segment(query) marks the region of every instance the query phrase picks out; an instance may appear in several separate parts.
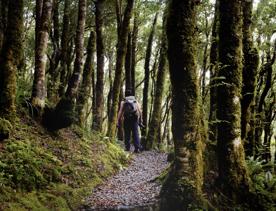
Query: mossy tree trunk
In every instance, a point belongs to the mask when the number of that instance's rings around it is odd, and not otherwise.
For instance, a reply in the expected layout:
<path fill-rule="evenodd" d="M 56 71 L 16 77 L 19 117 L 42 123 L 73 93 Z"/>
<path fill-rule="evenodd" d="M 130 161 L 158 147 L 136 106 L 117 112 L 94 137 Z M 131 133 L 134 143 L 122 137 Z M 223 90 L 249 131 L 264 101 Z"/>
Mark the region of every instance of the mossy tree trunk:
<path fill-rule="evenodd" d="M 70 0 L 65 0 L 64 3 L 63 18 L 63 22 L 61 40 L 61 62 L 60 79 L 60 83 L 58 93 L 59 93 L 59 97 L 62 97 L 65 93 L 67 83 L 66 76 L 69 68 L 67 65 L 68 58 L 69 42 L 69 27 L 70 17 L 69 19 L 70 13 Z"/>
<path fill-rule="evenodd" d="M 151 30 L 149 36 L 147 45 L 145 58 L 144 73 L 144 83 L 143 92 L 142 115 L 143 123 L 145 127 L 141 129 L 142 142 L 144 148 L 146 148 L 147 143 L 146 142 L 147 131 L 148 119 L 148 94 L 149 90 L 150 70 L 150 63 L 152 51 L 153 40 L 154 38 L 156 25 L 157 21 L 158 14 L 157 12 L 154 18 Z"/>
<path fill-rule="evenodd" d="M 131 47 L 132 43 L 132 39 L 131 32 L 129 32 L 128 36 L 127 49 L 125 61 L 125 90 L 132 90 L 132 74 L 131 76 L 132 72 L 131 70 L 132 66 L 132 62 L 131 64 L 132 60 L 131 61 L 132 57 L 132 45 Z"/>
<path fill-rule="evenodd" d="M 241 139 L 241 107 L 240 103 L 242 84 L 242 30 L 241 1 L 237 0 L 227 1 L 229 0 L 220 0 L 219 11 L 220 15 L 219 40 L 219 60 L 220 66 L 218 76 L 221 78 L 219 86 L 217 88 L 217 117 L 219 121 L 218 125 L 217 148 L 219 175 L 219 179 L 223 193 L 227 196 L 235 201 L 241 200 L 241 197 L 247 194 L 249 190 L 249 179 L 245 163 L 245 157 L 243 145 Z"/>
<path fill-rule="evenodd" d="M 132 42 L 131 47 L 132 45 L 131 54 L 131 72 L 132 90 L 134 97 L 135 95 L 135 87 L 136 69 L 136 50 L 137 46 L 138 32 L 138 21 L 137 12 L 135 12 L 134 17 L 133 29 L 132 34 Z"/>
<path fill-rule="evenodd" d="M 53 51 L 50 58 L 50 62 L 48 72 L 49 73 L 47 81 L 47 95 L 48 101 L 56 103 L 57 99 L 58 83 L 59 75 L 59 71 L 58 67 L 60 60 L 60 53 L 61 55 L 60 46 L 60 29 L 59 24 L 60 26 L 59 15 L 59 11 L 60 1 L 58 0 L 53 0 L 53 13 L 52 17 L 53 21 L 53 27 L 51 32 L 52 36 L 50 36 L 52 41 Z"/>
<path fill-rule="evenodd" d="M 167 39 L 165 31 L 166 17 L 164 14 L 163 21 L 164 21 L 163 26 L 163 32 L 162 37 L 161 46 L 157 76 L 156 87 L 154 96 L 155 96 L 153 104 L 153 110 L 151 120 L 149 125 L 149 129 L 147 139 L 147 149 L 149 149 L 156 148 L 159 142 L 158 140 L 161 123 L 162 105 L 163 96 L 164 88 L 164 84 L 167 66 Z"/>
<path fill-rule="evenodd" d="M 108 79 L 110 87 L 109 90 L 107 100 L 107 114 L 108 120 L 109 122 L 111 108 L 112 100 L 112 89 L 113 79 L 112 75 L 113 65 L 113 60 L 114 54 L 110 49 L 108 53 L 107 52 L 108 62 L 109 60 L 108 65 L 109 63 L 108 70 Z"/>
<path fill-rule="evenodd" d="M 76 35 L 75 46 L 76 58 L 75 56 L 74 68 L 73 73 L 69 81 L 67 91 L 66 89 L 65 97 L 71 99 L 73 102 L 76 98 L 80 82 L 82 71 L 84 52 L 84 32 L 85 28 L 86 10 L 86 5 L 87 1 L 85 0 L 79 0 L 78 21 Z"/>
<path fill-rule="evenodd" d="M 200 133 L 200 112 L 199 105 L 200 99 L 198 73 L 196 66 L 196 49 L 195 47 L 196 41 L 195 37 L 196 33 L 196 6 L 193 0 L 171 0 L 169 4 L 167 25 L 168 49 L 168 55 L 170 75 L 172 87 L 172 129 L 175 148 L 175 160 L 168 178 L 163 187 L 161 208 L 165 210 L 184 210 L 195 209 L 201 206 L 201 201 L 203 177 L 203 161 L 202 154 L 203 146 Z"/>
<path fill-rule="evenodd" d="M 32 105 L 40 110 L 44 108 L 45 104 L 46 92 L 46 84 L 45 84 L 47 56 L 47 51 L 49 32 L 51 24 L 52 4 L 52 0 L 46 0 L 41 2 L 41 0 L 37 0 L 36 17 L 37 20 L 36 25 L 36 35 L 35 58 L 35 68 L 33 85 L 31 101 Z"/>
<path fill-rule="evenodd" d="M 7 13 L 8 5 L 8 1 L 2 1 L 4 0 L 0 1 L 0 52 L 1 52 L 3 45 L 4 39 L 4 35 L 6 30 L 7 24 Z"/>
<path fill-rule="evenodd" d="M 77 102 L 77 110 L 79 122 L 80 126 L 85 126 L 85 120 L 86 115 L 85 111 L 85 107 L 87 104 L 91 93 L 92 87 L 92 75 L 94 71 L 93 61 L 94 57 L 95 49 L 95 32 L 91 31 L 87 46 L 87 51 L 86 49 L 87 54 L 83 72 L 83 78 L 78 97 Z"/>
<path fill-rule="evenodd" d="M 96 103 L 95 111 L 93 114 L 93 129 L 100 132 L 102 129 L 104 105 L 104 99 L 103 95 L 104 87 L 104 56 L 105 52 L 103 38 L 103 12 L 105 0 L 97 0 L 95 3 L 96 10 L 95 14 L 96 32 L 96 38 L 97 60 L 96 87 L 95 99 Z"/>
<path fill-rule="evenodd" d="M 210 56 L 210 107 L 208 125 L 208 136 L 211 143 L 216 143 L 217 131 L 216 122 L 215 124 L 216 116 L 216 78 L 217 74 L 218 46 L 218 36 L 219 16 L 219 0 L 216 0 L 215 9 L 215 14 L 213 22 L 211 39 Z"/>
<path fill-rule="evenodd" d="M 49 112 L 45 112 L 43 117 L 43 121 L 46 127 L 51 130 L 57 130 L 66 127 L 70 126 L 73 122 L 77 120 L 75 110 L 75 104 L 79 88 L 82 71 L 84 52 L 84 34 L 86 14 L 86 0 L 79 0 L 78 14 L 78 18 L 76 34 L 75 43 L 75 51 L 76 53 L 73 72 L 70 79 L 68 83 L 68 87 L 65 93 L 56 106 L 54 110 Z"/>
<path fill-rule="evenodd" d="M 12 0 L 8 2 L 7 26 L 6 30 L 4 34 L 4 39 L 3 44 L 0 61 L 0 76 L 1 74 L 0 83 L 0 116 L 3 117 L 12 122 L 15 120 L 16 112 L 16 77 L 17 71 L 22 59 L 23 53 L 22 45 L 23 27 L 23 6 L 24 8 L 23 0 Z"/>
<path fill-rule="evenodd" d="M 267 134 L 269 133 L 270 129 L 269 124 L 270 126 L 270 117 L 269 119 L 270 113 L 270 108 L 270 104 L 268 101 L 266 104 L 266 99 L 268 98 L 270 90 L 271 90 L 273 81 L 272 77 L 273 73 L 273 65 L 276 60 L 276 41 L 274 41 L 274 49 L 273 54 L 272 56 L 270 52 L 271 51 L 267 52 L 267 59 L 266 63 L 262 66 L 260 75 L 263 75 L 264 85 L 263 89 L 260 95 L 257 107 L 257 118 L 258 124 L 256 125 L 255 132 L 255 144 L 260 147 L 258 153 L 264 153 L 262 155 L 265 160 L 269 161 L 270 153 L 270 145 Z M 262 143 L 262 134 L 263 130 L 265 135 L 264 137 L 263 144 Z M 265 151 L 261 152 L 263 147 L 264 147 Z"/>
<path fill-rule="evenodd" d="M 216 104 L 217 104 L 216 93 L 216 89 L 218 82 L 218 77 L 217 79 L 218 71 L 218 38 L 219 16 L 219 0 L 216 0 L 215 7 L 215 11 L 212 28 L 211 37 L 210 55 L 209 56 L 210 63 L 209 67 L 210 73 L 210 81 L 209 85 L 210 89 L 209 94 L 210 92 L 210 98 L 208 124 L 208 142 L 206 143 L 205 158 L 205 169 L 204 174 L 208 174 L 211 172 L 217 172 L 217 159 L 216 152 L 217 132 L 216 109 L 217 109 Z M 209 178 L 207 175 L 205 178 Z M 205 181 L 208 182 L 210 181 Z"/>
<path fill-rule="evenodd" d="M 258 53 L 256 48 L 254 48 L 252 32 L 251 28 L 252 22 L 252 14 L 253 0 L 248 1 L 242 1 L 243 17 L 243 69 L 242 73 L 243 83 L 242 89 L 241 110 L 241 137 L 245 144 L 245 149 L 246 155 L 251 156 L 253 155 L 254 145 L 253 141 L 248 139 L 248 133 L 250 121 L 254 118 L 251 113 L 251 107 L 253 106 L 255 94 L 256 80 L 257 73 L 259 60 Z"/>
<path fill-rule="evenodd" d="M 150 98 L 149 105 L 148 120 L 149 124 L 151 122 L 152 118 L 155 96 L 154 96 L 156 88 L 156 84 L 158 64 L 159 61 L 158 61 L 161 50 L 161 47 L 157 47 L 158 50 L 157 51 L 155 54 L 154 63 L 153 62 L 152 68 L 150 72 L 151 85 L 150 90 Z M 146 142 L 144 143 L 147 143 L 147 137 L 145 138 Z M 147 134 L 148 136 L 148 133 Z"/>
<path fill-rule="evenodd" d="M 113 98 L 110 115 L 110 119 L 108 127 L 108 136 L 114 138 L 116 134 L 116 126 L 117 116 L 119 101 L 120 90 L 122 82 L 122 75 L 123 67 L 125 59 L 127 47 L 127 38 L 129 30 L 129 25 L 132 14 L 133 7 L 134 3 L 134 0 L 128 0 L 124 13 L 124 17 L 123 19 L 121 28 L 118 39 L 117 48 L 116 62 L 115 75 L 113 86 Z"/>

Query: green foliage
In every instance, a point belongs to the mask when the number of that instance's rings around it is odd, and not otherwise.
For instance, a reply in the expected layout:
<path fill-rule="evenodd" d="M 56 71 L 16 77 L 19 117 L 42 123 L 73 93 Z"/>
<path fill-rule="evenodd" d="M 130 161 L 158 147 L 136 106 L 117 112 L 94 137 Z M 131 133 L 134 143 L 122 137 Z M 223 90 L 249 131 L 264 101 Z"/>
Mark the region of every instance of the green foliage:
<path fill-rule="evenodd" d="M 249 174 L 253 182 L 255 189 L 259 191 L 263 191 L 263 190 L 275 192 L 276 194 L 276 178 L 275 174 L 273 174 L 272 175 L 271 170 L 267 170 L 269 166 L 270 168 L 271 166 L 271 164 L 266 164 L 264 160 L 260 160 L 262 159 L 259 157 L 255 159 L 253 157 L 249 157 L 248 161 L 247 159 L 247 164 L 249 172 Z"/>
<path fill-rule="evenodd" d="M 0 141 L 4 139 L 7 139 L 9 136 L 12 129 L 12 125 L 11 124 L 8 120 L 1 118 L 0 119 Z"/>
<path fill-rule="evenodd" d="M 36 124 L 31 118 L 24 116 L 13 125 L 13 132 L 10 138 L 4 143 L 3 148 L 0 152 L 0 210 L 70 210 L 75 209 L 84 202 L 85 197 L 90 194 L 92 189 L 107 177 L 124 167 L 128 159 L 127 155 L 116 143 L 111 143 L 100 134 L 95 134 L 76 127 L 61 130 L 57 133 L 49 133 L 43 129 L 40 125 Z"/>
<path fill-rule="evenodd" d="M 17 85 L 16 98 L 16 102 L 18 105 L 22 105 L 27 103 L 27 99 L 31 98 L 30 97 L 30 95 L 32 88 L 32 83 L 29 78 L 28 80 L 19 74 L 19 77 L 17 79 Z"/>
<path fill-rule="evenodd" d="M 7 185 L 16 188 L 30 190 L 47 186 L 50 182 L 56 182 L 60 181 L 61 167 L 61 161 L 55 156 L 51 152 L 47 152 L 46 149 L 40 147 L 34 144 L 34 142 L 27 140 L 23 140 L 17 141 L 13 140 L 9 140 L 5 145 L 4 151 L 0 153 L 1 160 L 0 161 L 0 168 L 2 180 L 6 181 Z"/>

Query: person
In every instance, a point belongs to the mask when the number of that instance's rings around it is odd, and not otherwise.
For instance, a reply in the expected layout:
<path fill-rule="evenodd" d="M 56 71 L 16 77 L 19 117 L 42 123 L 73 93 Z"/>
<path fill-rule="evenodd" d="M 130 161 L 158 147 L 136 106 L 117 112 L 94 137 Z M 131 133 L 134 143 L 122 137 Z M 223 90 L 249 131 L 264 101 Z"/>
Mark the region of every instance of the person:
<path fill-rule="evenodd" d="M 134 144 L 134 148 L 135 148 L 134 152 L 138 153 L 141 150 L 140 145 L 139 129 L 139 125 L 142 125 L 142 114 L 140 106 L 138 102 L 132 94 L 132 90 L 126 90 L 125 93 L 125 100 L 120 103 L 120 107 L 118 115 L 117 126 L 120 126 L 120 123 L 123 121 L 125 137 L 125 147 L 126 151 L 130 151 L 130 145 L 131 133 L 133 138 Z"/>

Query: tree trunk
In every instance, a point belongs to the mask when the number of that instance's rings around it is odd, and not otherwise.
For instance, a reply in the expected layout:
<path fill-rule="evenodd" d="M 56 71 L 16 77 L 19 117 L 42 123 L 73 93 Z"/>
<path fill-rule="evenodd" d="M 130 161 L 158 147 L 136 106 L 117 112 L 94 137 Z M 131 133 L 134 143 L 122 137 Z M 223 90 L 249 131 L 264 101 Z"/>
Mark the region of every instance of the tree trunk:
<path fill-rule="evenodd" d="M 127 43 L 127 38 L 129 30 L 129 25 L 132 13 L 133 6 L 134 2 L 134 0 L 128 0 L 126 8 L 124 14 L 124 18 L 122 24 L 122 26 L 120 32 L 120 36 L 118 37 L 117 52 L 115 75 L 113 86 L 113 99 L 109 124 L 108 129 L 108 136 L 114 138 L 116 134 L 116 128 L 117 114 L 119 101 L 119 97 L 122 80 L 122 75 L 123 65 L 125 60 Z"/>
<path fill-rule="evenodd" d="M 110 119 L 110 115 L 112 100 L 112 85 L 113 81 L 112 78 L 113 62 L 113 52 L 109 52 L 108 55 L 109 64 L 108 71 L 109 71 L 108 75 L 109 87 L 110 87 L 107 100 L 107 109 L 108 123 Z"/>
<path fill-rule="evenodd" d="M 116 10 L 117 26 L 117 35 L 119 39 L 121 31 L 121 30 L 123 18 L 122 9 L 122 0 L 116 0 Z"/>
<path fill-rule="evenodd" d="M 151 57 L 153 40 L 155 32 L 156 25 L 157 21 L 158 13 L 156 13 L 153 23 L 152 27 L 148 40 L 146 52 L 145 61 L 145 65 L 144 70 L 145 68 L 144 79 L 143 98 L 142 111 L 143 109 L 142 115 L 143 123 L 145 126 L 141 131 L 141 135 L 144 140 L 146 140 L 147 133 L 148 117 L 148 97 L 149 85 L 150 67 L 150 61 Z M 145 149 L 146 145 L 145 141 L 141 141 L 144 143 L 144 147 Z"/>
<path fill-rule="evenodd" d="M 43 3 L 42 11 L 40 11 L 41 7 L 41 0 L 37 0 L 37 13 L 37 19 L 36 34 L 35 59 L 35 68 L 33 85 L 31 101 L 33 106 L 39 109 L 39 110 L 43 109 L 45 105 L 46 91 L 45 76 L 46 72 L 47 52 L 48 41 L 51 18 L 52 8 L 52 0 L 44 0 Z"/>
<path fill-rule="evenodd" d="M 242 36 L 241 26 L 242 22 L 241 9 L 241 1 L 237 0 L 227 1 L 229 0 L 220 0 L 219 10 L 220 14 L 219 41 L 219 60 L 220 66 L 218 76 L 220 78 L 220 84 L 217 88 L 217 117 L 219 121 L 218 126 L 217 149 L 218 157 L 219 179 L 223 193 L 227 196 L 235 201 L 241 200 L 243 196 L 249 192 L 249 179 L 245 164 L 245 156 L 243 146 L 241 139 L 241 116 L 240 105 L 242 78 Z"/>
<path fill-rule="evenodd" d="M 23 30 L 23 6 L 24 8 L 23 0 L 12 0 L 8 4 L 7 27 L 4 36 L 3 48 L 2 49 L 0 61 L 0 95 L 0 116 L 3 117 L 12 122 L 15 120 L 16 114 L 16 101 L 15 103 L 16 95 L 16 76 L 19 64 L 20 65 L 23 54 L 22 42 Z"/>
<path fill-rule="evenodd" d="M 70 0 L 66 0 L 64 1 L 64 5 L 63 26 L 61 40 L 61 63 L 60 78 L 59 93 L 59 97 L 60 97 L 64 96 L 66 88 L 67 82 L 66 77 L 69 68 L 67 64 L 68 57 L 69 43 L 69 25 L 70 17 L 69 19 L 70 13 Z"/>
<path fill-rule="evenodd" d="M 195 37 L 196 33 L 196 7 L 194 1 L 190 0 L 171 0 L 169 6 L 167 29 L 168 45 L 168 55 L 170 75 L 172 87 L 172 129 L 175 148 L 175 160 L 168 178 L 163 186 L 161 207 L 165 210 L 191 210 L 201 208 L 201 201 L 203 177 L 203 160 L 202 156 L 203 146 L 200 133 L 200 119 L 201 119 L 199 106 L 200 98 L 199 83 L 195 57 L 196 53 L 196 41 Z"/>
<path fill-rule="evenodd" d="M 252 118 L 251 110 L 252 103 L 254 102 L 256 82 L 257 71 L 259 62 L 259 58 L 257 50 L 253 45 L 253 39 L 251 27 L 252 23 L 251 18 L 252 20 L 252 14 L 253 0 L 249 0 L 251 1 L 246 1 L 242 2 L 243 14 L 243 63 L 244 65 L 242 73 L 243 83 L 242 89 L 241 110 L 241 137 L 245 144 L 245 151 L 246 155 L 251 156 L 253 155 L 254 147 L 254 143 L 248 139 L 248 130 L 250 122 Z"/>
<path fill-rule="evenodd" d="M 136 70 L 135 72 L 136 66 L 136 51 L 138 35 L 138 24 L 137 15 L 135 12 L 134 19 L 134 24 L 132 34 L 132 42 L 131 62 L 131 72 L 132 90 L 134 97 L 135 95 L 135 78 Z"/>
<path fill-rule="evenodd" d="M 208 125 L 208 133 L 209 139 L 211 143 L 216 143 L 217 133 L 217 127 L 215 122 L 216 120 L 216 86 L 217 82 L 216 80 L 217 74 L 217 70 L 218 50 L 218 36 L 219 16 L 219 0 L 216 0 L 215 9 L 215 14 L 212 29 L 211 47 L 210 50 L 210 102 L 210 107 Z"/>
<path fill-rule="evenodd" d="M 158 66 L 157 65 L 158 61 L 158 57 L 160 54 L 160 48 L 156 53 L 154 61 L 152 68 L 150 72 L 151 85 L 150 90 L 150 95 L 149 110 L 148 121 L 150 124 L 152 117 L 153 107 L 154 103 L 153 103 L 155 99 L 155 95 L 154 97 L 156 86 L 156 78 Z M 146 140 L 145 143 L 147 143 L 147 138 L 144 140 Z"/>
<path fill-rule="evenodd" d="M 81 127 L 85 126 L 85 120 L 86 115 L 85 111 L 85 107 L 91 94 L 92 84 L 92 75 L 94 71 L 93 61 L 95 50 L 95 35 L 94 31 L 91 31 L 87 47 L 87 54 L 83 72 L 83 78 L 78 97 L 77 104 L 77 109 L 79 122 Z"/>
<path fill-rule="evenodd" d="M 95 2 L 96 12 L 95 16 L 96 28 L 96 35 L 97 57 L 97 72 L 96 76 L 97 76 L 95 97 L 96 95 L 95 104 L 96 102 L 95 112 L 93 115 L 93 129 L 100 132 L 102 131 L 103 116 L 104 106 L 104 99 L 103 95 L 104 87 L 104 53 L 103 32 L 103 18 L 104 0 L 99 0 Z"/>
<path fill-rule="evenodd" d="M 75 57 L 74 68 L 73 73 L 69 81 L 67 90 L 65 94 L 58 103 L 53 111 L 45 112 L 43 118 L 43 122 L 46 127 L 51 130 L 56 130 L 70 126 L 76 120 L 75 107 L 75 103 L 79 87 L 82 70 L 83 57 L 84 33 L 85 26 L 86 10 L 86 0 L 79 0 L 79 5 L 78 20 L 76 36 L 75 45 L 76 59 Z"/>
<path fill-rule="evenodd" d="M 132 72 L 131 70 L 132 68 L 132 62 L 131 64 L 132 60 L 131 61 L 132 57 L 132 54 L 131 56 L 132 50 L 132 37 L 130 32 L 128 36 L 127 49 L 125 61 L 125 90 L 132 90 L 133 93 L 132 86 L 133 88 L 132 83 L 132 74 L 131 76 Z"/>
<path fill-rule="evenodd" d="M 4 35 L 6 30 L 7 24 L 7 13 L 8 5 L 8 1 L 2 1 L 4 0 L 0 1 L 0 53 L 2 50 L 4 39 Z"/>
<path fill-rule="evenodd" d="M 50 58 L 50 64 L 49 71 L 48 69 L 49 74 L 47 82 L 47 95 L 48 101 L 56 103 L 57 99 L 58 84 L 59 72 L 58 67 L 60 59 L 60 40 L 59 19 L 59 1 L 57 0 L 53 0 L 53 29 L 51 33 L 51 38 L 52 42 L 53 50 L 52 54 Z"/>
<path fill-rule="evenodd" d="M 76 37 L 75 43 L 76 59 L 75 57 L 74 68 L 73 73 L 69 81 L 67 90 L 66 91 L 65 96 L 73 101 L 74 100 L 76 99 L 77 94 L 81 76 L 82 72 L 83 60 L 84 53 L 83 55 L 84 37 L 85 24 L 86 14 L 86 0 L 79 0 L 79 4 L 78 21 Z"/>
<path fill-rule="evenodd" d="M 270 102 L 266 103 L 265 99 L 267 98 L 270 90 L 271 89 L 273 80 L 272 81 L 273 66 L 276 56 L 276 42 L 275 40 L 274 47 L 274 54 L 271 58 L 270 52 L 268 52 L 267 61 L 263 66 L 262 73 L 263 71 L 265 78 L 263 91 L 261 93 L 257 108 L 258 117 L 258 121 L 259 123 L 256 128 L 255 141 L 256 143 L 260 148 L 262 143 L 261 136 L 264 129 L 264 134 L 265 134 L 263 142 L 264 150 L 265 148 L 264 153 L 262 156 L 266 161 L 269 161 L 269 154 L 270 154 L 269 150 L 270 146 L 267 134 L 269 133 L 270 129 L 269 125 L 270 123 L 269 119 L 270 114 L 269 110 Z"/>
<path fill-rule="evenodd" d="M 160 53 L 158 70 L 157 75 L 157 79 L 155 92 L 154 96 L 155 96 L 152 115 L 147 138 L 147 149 L 149 149 L 156 148 L 158 143 L 159 129 L 161 125 L 162 104 L 164 88 L 164 84 L 166 72 L 167 58 L 167 41 L 165 32 L 166 18 L 164 14 L 163 21 L 164 21 L 163 26 L 163 30 L 161 48 Z"/>

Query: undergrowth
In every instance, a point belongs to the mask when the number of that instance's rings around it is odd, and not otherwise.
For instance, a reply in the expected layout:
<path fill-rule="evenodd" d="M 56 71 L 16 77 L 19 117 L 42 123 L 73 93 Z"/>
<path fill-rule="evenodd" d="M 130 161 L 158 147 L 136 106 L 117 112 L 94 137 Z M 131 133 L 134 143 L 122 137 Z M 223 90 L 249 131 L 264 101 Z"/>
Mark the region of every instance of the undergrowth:
<path fill-rule="evenodd" d="M 100 183 L 107 177 L 123 167 L 127 163 L 128 157 L 118 145 L 107 140 L 101 134 L 88 133 L 75 126 L 69 129 L 65 129 L 61 130 L 57 133 L 50 133 L 45 130 L 39 125 L 25 115 L 21 115 L 22 117 L 13 126 L 13 130 L 10 138 L 3 143 L 0 150 L 0 210 L 14 210 L 18 211 L 22 210 L 72 210 L 77 208 L 96 185 Z"/>

